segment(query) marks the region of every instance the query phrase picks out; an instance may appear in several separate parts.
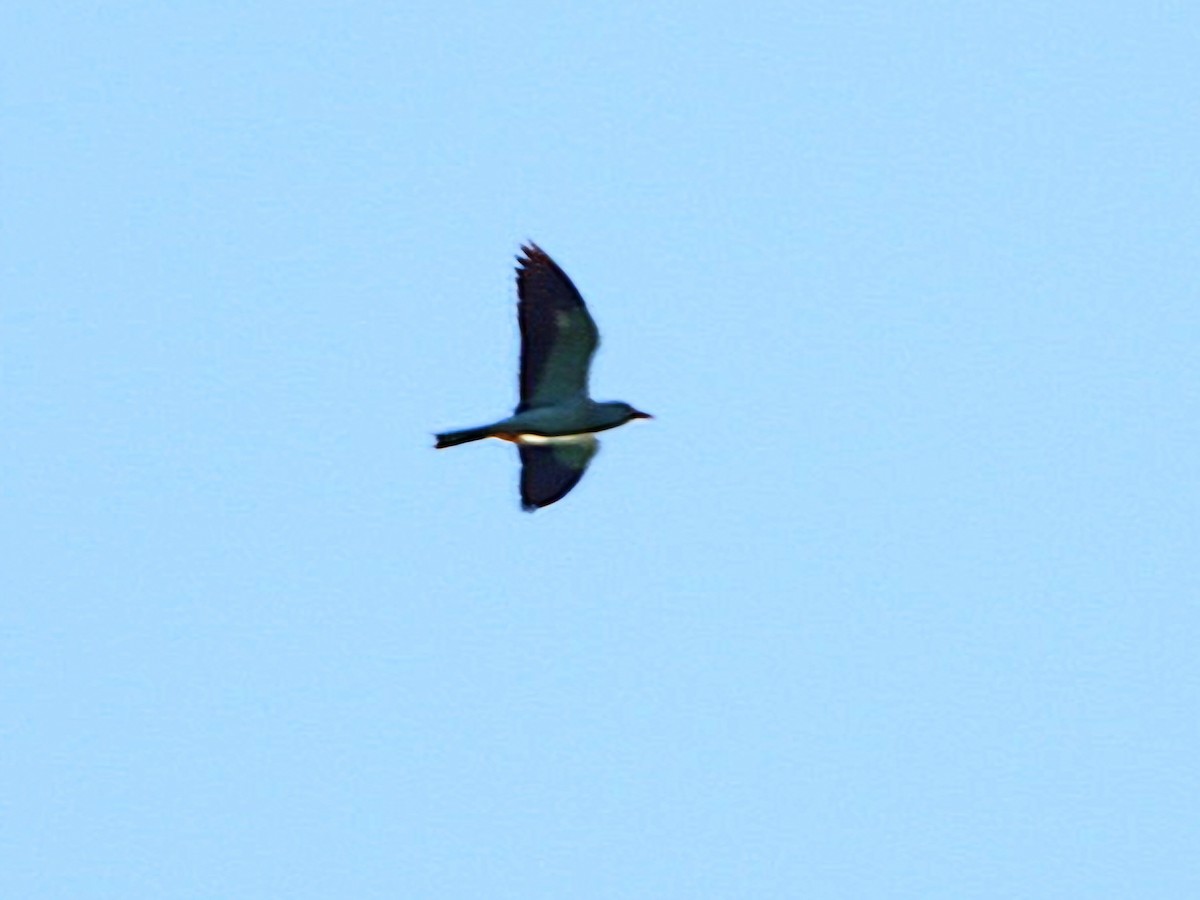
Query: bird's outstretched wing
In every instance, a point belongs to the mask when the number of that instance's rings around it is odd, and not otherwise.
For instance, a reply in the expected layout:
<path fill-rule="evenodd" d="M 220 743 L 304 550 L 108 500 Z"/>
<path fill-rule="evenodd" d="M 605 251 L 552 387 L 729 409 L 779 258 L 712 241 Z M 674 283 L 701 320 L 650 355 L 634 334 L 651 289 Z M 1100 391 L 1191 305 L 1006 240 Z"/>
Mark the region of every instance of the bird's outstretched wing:
<path fill-rule="evenodd" d="M 587 394 L 588 372 L 592 355 L 599 341 L 598 332 L 580 294 L 567 276 L 544 251 L 532 243 L 521 248 L 524 255 L 518 257 L 518 319 L 522 337 L 519 412 L 533 407 L 551 405 Z"/>
<path fill-rule="evenodd" d="M 538 445 L 521 444 L 519 450 L 522 466 L 520 486 L 522 509 L 531 512 L 560 500 L 580 481 L 592 457 L 598 452 L 599 442 L 590 434 L 572 440 Z"/>

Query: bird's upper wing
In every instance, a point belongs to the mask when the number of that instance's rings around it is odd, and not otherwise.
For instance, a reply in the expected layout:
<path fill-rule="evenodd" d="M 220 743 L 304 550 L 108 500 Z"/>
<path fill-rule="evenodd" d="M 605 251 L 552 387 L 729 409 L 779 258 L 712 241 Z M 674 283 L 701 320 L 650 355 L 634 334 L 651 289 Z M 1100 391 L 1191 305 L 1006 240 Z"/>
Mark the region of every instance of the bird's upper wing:
<path fill-rule="evenodd" d="M 558 501 L 573 489 L 582 477 L 592 457 L 598 452 L 599 442 L 591 434 L 567 441 L 535 445 L 524 444 L 518 445 L 522 466 L 520 487 L 522 508 L 530 512 Z"/>
<path fill-rule="evenodd" d="M 538 406 L 551 405 L 576 397 L 586 397 L 590 360 L 599 340 L 597 329 L 587 310 L 582 297 L 567 276 L 544 251 L 532 243 L 522 247 L 523 256 L 518 257 L 518 319 L 522 337 L 519 411 Z"/>

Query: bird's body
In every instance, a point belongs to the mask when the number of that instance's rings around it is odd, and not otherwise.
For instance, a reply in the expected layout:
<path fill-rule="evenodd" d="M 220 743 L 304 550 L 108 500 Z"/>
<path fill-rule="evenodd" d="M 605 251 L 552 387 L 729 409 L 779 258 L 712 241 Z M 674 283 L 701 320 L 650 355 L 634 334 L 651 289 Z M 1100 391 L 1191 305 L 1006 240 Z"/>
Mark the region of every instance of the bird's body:
<path fill-rule="evenodd" d="M 489 437 L 493 437 L 521 444 L 542 444 L 574 440 L 586 435 L 616 427 L 630 420 L 632 408 L 621 402 L 599 403 L 586 399 L 553 405 L 529 408 L 486 426 L 439 434 L 436 446 L 439 449 Z"/>
<path fill-rule="evenodd" d="M 522 335 L 520 402 L 514 414 L 489 425 L 438 434 L 436 447 L 440 449 L 490 437 L 517 443 L 522 461 L 521 491 L 523 508 L 531 511 L 559 500 L 576 485 L 599 446 L 594 433 L 614 428 L 636 418 L 651 418 L 623 401 L 595 402 L 588 395 L 588 372 L 592 355 L 599 341 L 598 332 L 579 293 L 562 270 L 539 248 L 533 244 L 522 248 L 518 278 L 518 317 Z"/>

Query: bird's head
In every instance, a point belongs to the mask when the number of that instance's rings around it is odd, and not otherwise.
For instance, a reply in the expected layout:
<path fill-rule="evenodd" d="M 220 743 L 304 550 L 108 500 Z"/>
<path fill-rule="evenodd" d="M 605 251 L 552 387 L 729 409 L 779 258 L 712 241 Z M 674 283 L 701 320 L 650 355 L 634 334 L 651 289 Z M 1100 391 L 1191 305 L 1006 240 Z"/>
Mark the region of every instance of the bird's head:
<path fill-rule="evenodd" d="M 649 414 L 638 410 L 629 404 L 621 401 L 615 401 L 598 404 L 604 411 L 605 416 L 615 422 L 621 424 L 636 419 L 650 419 L 654 418 Z"/>

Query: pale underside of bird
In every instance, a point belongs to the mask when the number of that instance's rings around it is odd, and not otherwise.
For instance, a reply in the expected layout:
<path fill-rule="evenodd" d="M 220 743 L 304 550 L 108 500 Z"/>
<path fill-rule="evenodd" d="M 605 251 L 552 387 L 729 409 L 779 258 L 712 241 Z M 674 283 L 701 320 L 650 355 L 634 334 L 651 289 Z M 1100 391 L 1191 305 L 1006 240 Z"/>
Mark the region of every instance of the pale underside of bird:
<path fill-rule="evenodd" d="M 535 244 L 529 243 L 518 257 L 518 320 L 521 332 L 520 401 L 513 415 L 488 425 L 438 434 L 436 447 L 440 449 L 486 438 L 502 439 L 517 444 L 522 466 L 520 488 L 522 508 L 530 512 L 560 500 L 577 484 L 600 446 L 595 434 L 639 418 L 652 418 L 621 401 L 597 402 L 589 397 L 588 378 L 591 360 L 599 341 L 598 331 L 579 292 L 559 266 Z"/>

